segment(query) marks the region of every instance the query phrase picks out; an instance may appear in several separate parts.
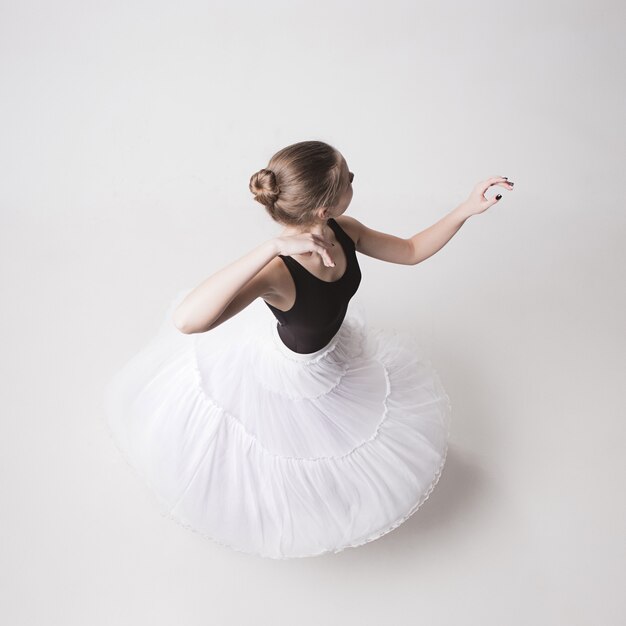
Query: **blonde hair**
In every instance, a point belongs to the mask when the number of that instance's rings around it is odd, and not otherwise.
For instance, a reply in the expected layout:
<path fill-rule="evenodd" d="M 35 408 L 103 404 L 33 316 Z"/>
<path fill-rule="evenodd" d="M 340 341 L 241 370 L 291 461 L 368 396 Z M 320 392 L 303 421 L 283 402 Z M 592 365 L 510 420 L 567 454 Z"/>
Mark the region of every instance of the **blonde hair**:
<path fill-rule="evenodd" d="M 306 226 L 312 225 L 316 220 L 316 209 L 324 206 L 330 208 L 336 205 L 347 183 L 343 172 L 341 155 L 332 145 L 319 141 L 303 141 L 285 147 L 272 156 L 266 168 L 261 169 L 250 177 L 249 188 L 256 201 L 263 205 L 270 216 L 276 221 L 285 225 Z"/>

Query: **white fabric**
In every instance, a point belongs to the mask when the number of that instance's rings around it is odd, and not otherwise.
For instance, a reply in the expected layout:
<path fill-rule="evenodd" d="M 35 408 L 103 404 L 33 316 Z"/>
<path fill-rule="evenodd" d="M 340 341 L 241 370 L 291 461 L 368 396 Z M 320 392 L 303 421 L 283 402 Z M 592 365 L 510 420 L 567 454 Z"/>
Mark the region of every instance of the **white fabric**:
<path fill-rule="evenodd" d="M 328 345 L 315 353 L 304 355 L 293 352 L 279 340 L 275 318 L 260 299 L 229 320 L 207 333 L 186 335 L 177 330 L 170 319 L 174 309 L 189 290 L 184 290 L 172 301 L 158 334 L 108 382 L 105 394 L 107 419 L 114 439 L 129 462 L 158 497 L 164 514 L 217 542 L 237 550 L 277 559 L 312 556 L 362 545 L 393 530 L 417 510 L 436 485 L 446 460 L 452 404 L 437 374 L 413 337 L 406 333 L 370 326 L 358 296 L 352 297 L 344 323 Z"/>

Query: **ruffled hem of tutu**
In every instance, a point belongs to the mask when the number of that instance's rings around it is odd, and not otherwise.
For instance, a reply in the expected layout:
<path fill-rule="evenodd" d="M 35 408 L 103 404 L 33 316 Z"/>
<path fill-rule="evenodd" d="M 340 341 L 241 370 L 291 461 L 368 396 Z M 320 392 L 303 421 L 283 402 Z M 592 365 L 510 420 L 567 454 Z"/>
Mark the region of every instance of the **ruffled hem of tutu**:
<path fill-rule="evenodd" d="M 448 444 L 446 444 L 441 462 L 434 478 L 426 492 L 422 495 L 412 508 L 403 516 L 384 528 L 369 535 L 363 540 L 344 545 L 337 548 L 324 550 L 314 553 L 301 554 L 278 556 L 265 554 L 258 552 L 246 550 L 231 544 L 225 543 L 205 533 L 203 533 L 192 526 L 184 522 L 174 514 L 161 512 L 162 516 L 175 522 L 182 527 L 195 533 L 196 534 L 217 544 L 235 551 L 250 555 L 277 560 L 286 560 L 298 558 L 306 558 L 326 555 L 327 554 L 337 554 L 349 548 L 356 548 L 381 538 L 401 525 L 411 517 L 428 499 L 438 483 L 443 471 L 447 456 L 448 448 Z"/>
<path fill-rule="evenodd" d="M 331 548 L 312 553 L 283 555 L 278 556 L 251 550 L 244 549 L 236 545 L 221 541 L 212 535 L 203 532 L 192 526 L 170 511 L 159 509 L 160 515 L 164 518 L 172 521 L 184 529 L 191 531 L 195 534 L 216 544 L 244 554 L 277 560 L 286 560 L 300 558 L 307 558 L 332 554 L 337 554 L 349 548 L 356 548 L 381 538 L 396 529 L 416 513 L 429 498 L 439 481 L 446 462 L 449 448 L 450 428 L 450 418 L 452 406 L 449 394 L 444 389 L 442 397 L 446 400 L 445 410 L 442 418 L 445 428 L 445 445 L 440 463 L 433 479 L 426 491 L 422 493 L 413 506 L 403 515 L 390 524 L 386 524 L 383 528 L 368 534 L 364 539 L 345 544 L 335 548 Z M 139 481 L 147 486 L 155 501 L 165 505 L 169 508 L 170 504 L 165 502 L 160 495 L 137 469 L 126 452 L 119 444 L 107 420 L 105 418 L 105 426 L 110 439 L 131 471 Z M 440 379 L 437 371 L 432 367 L 432 375 L 440 386 Z"/>

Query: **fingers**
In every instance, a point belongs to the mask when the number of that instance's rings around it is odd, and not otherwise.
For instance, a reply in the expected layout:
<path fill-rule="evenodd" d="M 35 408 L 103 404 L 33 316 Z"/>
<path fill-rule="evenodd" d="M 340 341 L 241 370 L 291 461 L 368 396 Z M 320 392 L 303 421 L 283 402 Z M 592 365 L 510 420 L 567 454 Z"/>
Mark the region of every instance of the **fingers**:
<path fill-rule="evenodd" d="M 514 185 L 513 181 L 509 181 L 507 177 L 494 177 L 490 179 L 492 181 L 490 185 L 494 185 L 501 186 L 507 189 L 512 189 Z"/>
<path fill-rule="evenodd" d="M 320 255 L 325 265 L 333 267 L 335 266 L 333 259 L 329 256 L 328 250 L 331 246 L 331 244 L 322 239 L 321 241 L 321 245 L 318 245 L 316 250 Z"/>
<path fill-rule="evenodd" d="M 490 186 L 506 182 L 506 177 L 491 177 L 483 181 L 478 185 L 483 194 Z"/>
<path fill-rule="evenodd" d="M 314 233 L 311 233 L 312 238 L 317 242 L 322 244 L 329 248 L 334 245 L 335 244 L 333 244 L 322 237 L 321 236 Z"/>
<path fill-rule="evenodd" d="M 511 181 L 509 181 L 507 177 L 493 177 L 489 179 L 489 185 L 496 185 L 501 186 L 507 188 L 513 188 L 514 183 Z"/>
<path fill-rule="evenodd" d="M 317 245 L 316 251 L 319 253 L 325 265 L 330 267 L 334 267 L 335 263 L 328 253 L 328 251 L 335 245 L 317 234 L 311 233 L 311 238 Z"/>
<path fill-rule="evenodd" d="M 484 193 L 492 186 L 500 186 L 512 191 L 514 183 L 510 181 L 508 181 L 507 177 L 492 177 L 484 181 L 483 181 L 477 185 L 477 191 L 484 197 Z"/>
<path fill-rule="evenodd" d="M 329 255 L 326 249 L 322 247 L 319 247 L 318 252 L 322 258 L 323 261 L 326 266 L 334 267 L 335 265 L 334 261 L 332 259 Z"/>

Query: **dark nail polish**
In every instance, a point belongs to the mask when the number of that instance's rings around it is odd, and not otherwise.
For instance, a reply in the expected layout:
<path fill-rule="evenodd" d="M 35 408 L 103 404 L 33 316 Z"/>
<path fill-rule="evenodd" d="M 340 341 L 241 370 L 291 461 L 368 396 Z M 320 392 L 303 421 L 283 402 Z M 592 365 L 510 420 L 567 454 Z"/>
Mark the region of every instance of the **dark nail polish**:
<path fill-rule="evenodd" d="M 501 199 L 502 195 L 501 194 L 497 194 L 496 196 L 496 200 L 497 200 Z"/>

